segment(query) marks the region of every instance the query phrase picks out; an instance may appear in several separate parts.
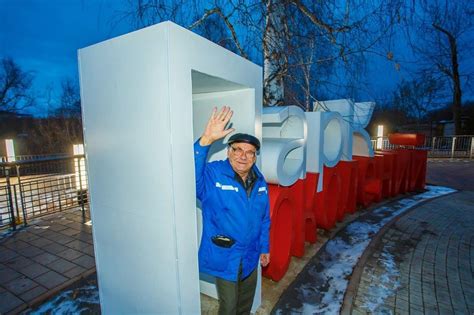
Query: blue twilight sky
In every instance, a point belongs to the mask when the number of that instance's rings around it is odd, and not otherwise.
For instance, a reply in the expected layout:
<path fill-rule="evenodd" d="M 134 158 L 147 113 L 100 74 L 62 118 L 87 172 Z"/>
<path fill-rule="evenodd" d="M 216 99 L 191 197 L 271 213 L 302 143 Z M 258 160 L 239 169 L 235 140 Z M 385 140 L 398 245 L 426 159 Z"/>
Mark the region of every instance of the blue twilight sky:
<path fill-rule="evenodd" d="M 113 18 L 120 6 L 120 2 L 112 0 L 0 0 L 0 57 L 12 57 L 25 71 L 33 71 L 35 76 L 34 87 L 39 96 L 43 95 L 48 86 L 53 86 L 57 94 L 62 79 L 71 78 L 77 81 L 77 49 L 84 47 L 130 31 L 122 24 L 114 28 L 111 23 Z M 41 115 L 47 109 L 43 108 L 33 108 L 30 112 Z"/>
<path fill-rule="evenodd" d="M 31 71 L 35 74 L 34 89 L 40 98 L 38 103 L 43 105 L 30 109 L 29 113 L 36 115 L 45 115 L 47 110 L 44 105 L 44 99 L 48 87 L 53 87 L 53 91 L 58 95 L 61 79 L 70 78 L 77 81 L 77 49 L 132 31 L 132 27 L 126 21 L 114 26 L 113 22 L 117 21 L 118 11 L 126 8 L 127 0 L 0 0 L 0 58 L 11 57 L 26 71 Z M 368 67 L 367 85 L 363 90 L 359 101 L 376 100 L 387 96 L 403 78 L 409 79 L 405 71 L 396 71 L 393 63 L 387 62 L 385 58 L 372 55 Z"/>

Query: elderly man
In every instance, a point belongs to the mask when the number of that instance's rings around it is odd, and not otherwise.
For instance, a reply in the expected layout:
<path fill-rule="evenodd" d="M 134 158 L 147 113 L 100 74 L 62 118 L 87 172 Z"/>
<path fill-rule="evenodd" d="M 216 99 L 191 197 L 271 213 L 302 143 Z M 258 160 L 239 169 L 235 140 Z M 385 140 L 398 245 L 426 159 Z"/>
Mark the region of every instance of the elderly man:
<path fill-rule="evenodd" d="M 226 127 L 233 114 L 230 108 L 225 106 L 219 112 L 215 107 L 200 139 L 194 144 L 197 198 L 202 202 L 203 229 L 201 244 L 199 251 L 199 261 L 200 271 L 215 276 L 219 302 L 219 314 L 250 314 L 257 281 L 258 262 L 264 267 L 270 262 L 269 247 L 269 231 L 270 225 L 268 191 L 264 178 L 255 165 L 257 153 L 260 147 L 260 142 L 256 137 L 246 134 L 235 134 L 228 139 L 227 160 L 206 163 L 208 151 L 212 143 L 234 131 L 234 129 Z"/>

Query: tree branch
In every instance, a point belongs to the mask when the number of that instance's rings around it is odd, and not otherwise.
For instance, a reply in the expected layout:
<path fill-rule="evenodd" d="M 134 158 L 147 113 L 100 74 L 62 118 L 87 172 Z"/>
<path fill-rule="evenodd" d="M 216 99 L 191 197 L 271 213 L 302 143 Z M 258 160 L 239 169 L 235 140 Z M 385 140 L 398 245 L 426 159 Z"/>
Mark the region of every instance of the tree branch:
<path fill-rule="evenodd" d="M 225 16 L 220 8 L 216 7 L 216 8 L 209 10 L 206 11 L 202 17 L 188 27 L 191 30 L 195 28 L 201 24 L 210 16 L 214 14 L 216 14 L 223 19 L 224 22 L 231 33 L 233 42 L 239 51 L 242 57 L 248 59 L 247 55 L 241 46 L 237 36 L 237 34 L 234 27 L 230 21 L 229 20 L 228 16 Z"/>
<path fill-rule="evenodd" d="M 334 38 L 334 33 L 337 33 L 349 31 L 351 28 L 348 26 L 337 27 L 335 28 L 320 19 L 314 14 L 303 4 L 302 4 L 300 0 L 292 0 L 291 2 L 305 15 L 316 25 L 323 28 L 324 29 L 330 34 L 331 38 L 335 39 Z"/>

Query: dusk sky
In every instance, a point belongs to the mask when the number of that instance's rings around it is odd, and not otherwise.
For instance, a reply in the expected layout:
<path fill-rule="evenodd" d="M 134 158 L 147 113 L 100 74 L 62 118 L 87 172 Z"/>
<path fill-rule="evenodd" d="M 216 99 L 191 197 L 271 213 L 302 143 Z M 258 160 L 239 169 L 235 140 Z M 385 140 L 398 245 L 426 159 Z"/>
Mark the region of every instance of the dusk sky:
<path fill-rule="evenodd" d="M 126 21 L 114 26 L 113 22 L 118 20 L 118 11 L 124 9 L 127 0 L 0 0 L 0 58 L 11 57 L 26 71 L 31 71 L 35 74 L 34 89 L 39 96 L 44 95 L 47 87 L 52 85 L 57 95 L 60 83 L 64 78 L 71 78 L 77 81 L 77 50 L 90 45 L 131 31 L 133 29 Z M 371 56 L 372 60 L 369 64 L 368 88 L 363 94 L 367 96 L 366 100 L 375 99 L 392 90 L 406 74 L 402 71 L 395 70 L 394 64 L 387 62 L 383 57 Z M 36 115 L 45 115 L 46 108 L 37 107 L 29 111 Z"/>
<path fill-rule="evenodd" d="M 109 0 L 0 0 L 0 57 L 12 57 L 25 71 L 33 71 L 35 76 L 34 86 L 40 96 L 48 86 L 53 85 L 57 90 L 63 78 L 71 78 L 77 81 L 77 50 L 81 48 L 130 31 L 123 24 L 116 28 L 112 26 L 113 17 L 118 7 L 119 1 Z M 40 114 L 44 109 L 39 108 L 31 110 Z"/>

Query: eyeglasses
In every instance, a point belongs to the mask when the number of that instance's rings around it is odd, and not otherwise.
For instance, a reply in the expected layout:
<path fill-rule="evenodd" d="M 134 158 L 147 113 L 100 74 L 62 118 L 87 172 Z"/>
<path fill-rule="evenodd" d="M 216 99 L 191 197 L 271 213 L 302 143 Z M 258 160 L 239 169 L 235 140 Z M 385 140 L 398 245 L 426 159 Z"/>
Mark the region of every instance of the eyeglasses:
<path fill-rule="evenodd" d="M 252 159 L 256 156 L 256 152 L 254 151 L 245 151 L 242 149 L 238 147 L 237 148 L 232 146 L 230 146 L 234 153 L 237 157 L 242 157 L 245 153 L 246 158 L 248 159 Z"/>

